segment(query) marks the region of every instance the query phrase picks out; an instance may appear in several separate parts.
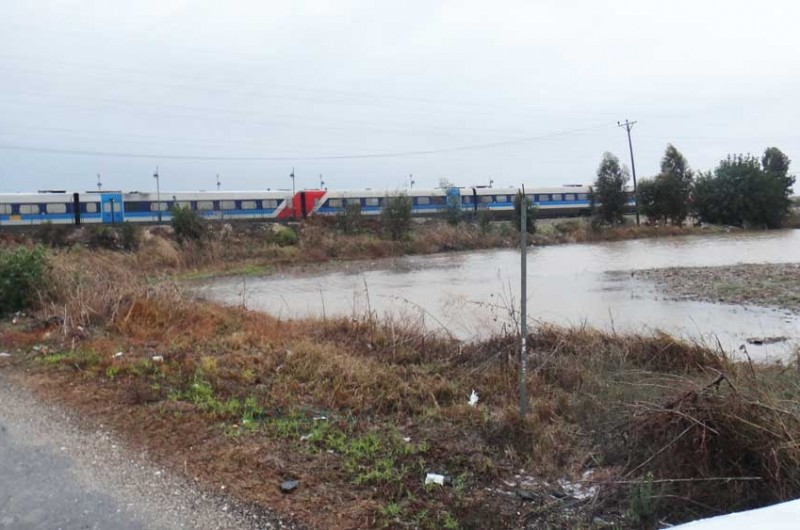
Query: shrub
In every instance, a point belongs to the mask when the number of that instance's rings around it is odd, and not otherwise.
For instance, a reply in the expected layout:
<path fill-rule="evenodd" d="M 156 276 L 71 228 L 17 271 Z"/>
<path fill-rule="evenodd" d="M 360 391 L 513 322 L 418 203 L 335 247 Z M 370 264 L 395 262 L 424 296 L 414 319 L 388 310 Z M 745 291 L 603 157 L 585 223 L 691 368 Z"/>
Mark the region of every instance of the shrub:
<path fill-rule="evenodd" d="M 271 239 L 271 243 L 275 244 L 282 247 L 297 245 L 297 233 L 292 229 L 285 226 L 280 226 L 273 230 Z"/>
<path fill-rule="evenodd" d="M 493 216 L 491 212 L 488 207 L 482 206 L 478 210 L 477 217 L 478 223 L 482 233 L 487 234 L 491 229 L 491 223 L 493 220 Z"/>
<path fill-rule="evenodd" d="M 411 224 L 412 199 L 404 193 L 402 193 L 386 198 L 381 214 L 382 223 L 384 232 L 393 240 L 395 241 L 407 238 Z"/>
<path fill-rule="evenodd" d="M 20 247 L 15 250 L 5 249 L 0 250 L 0 315 L 29 308 L 33 304 L 37 293 L 47 287 L 48 277 L 48 268 L 45 251 L 42 247 L 29 248 Z"/>
<path fill-rule="evenodd" d="M 531 199 L 526 196 L 524 199 L 526 206 L 526 231 L 532 234 L 536 232 L 536 224 L 537 210 L 536 206 L 532 203 Z M 519 230 L 521 223 L 521 199 L 522 195 L 518 193 L 514 197 L 513 201 L 512 224 Z"/>
<path fill-rule="evenodd" d="M 68 236 L 71 229 L 70 225 L 54 224 L 49 221 L 47 221 L 37 227 L 33 233 L 33 239 L 38 242 L 50 247 L 61 247 L 69 245 Z"/>
<path fill-rule="evenodd" d="M 128 222 L 124 222 L 119 228 L 120 243 L 125 250 L 133 251 L 139 248 L 141 235 L 139 227 Z"/>
<path fill-rule="evenodd" d="M 344 209 L 344 210 L 336 214 L 336 221 L 337 227 L 347 234 L 359 232 L 362 224 L 362 216 L 361 205 L 357 203 L 353 204 L 347 204 Z"/>
<path fill-rule="evenodd" d="M 207 235 L 208 229 L 206 220 L 199 215 L 196 211 L 188 207 L 174 206 L 171 211 L 171 222 L 176 238 L 181 245 L 188 241 L 200 243 Z"/>
<path fill-rule="evenodd" d="M 86 244 L 91 248 L 102 248 L 112 250 L 117 250 L 120 246 L 117 234 L 114 230 L 107 226 L 99 225 L 93 225 L 87 228 Z"/>

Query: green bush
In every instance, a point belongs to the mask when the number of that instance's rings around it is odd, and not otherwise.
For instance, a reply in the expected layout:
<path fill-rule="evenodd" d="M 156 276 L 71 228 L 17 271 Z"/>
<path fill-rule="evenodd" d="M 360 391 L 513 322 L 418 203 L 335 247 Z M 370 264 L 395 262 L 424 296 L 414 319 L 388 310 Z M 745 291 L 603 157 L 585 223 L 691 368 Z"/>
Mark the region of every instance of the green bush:
<path fill-rule="evenodd" d="M 119 227 L 118 231 L 121 245 L 126 250 L 133 251 L 138 249 L 140 241 L 140 228 L 126 221 Z"/>
<path fill-rule="evenodd" d="M 412 198 L 403 193 L 385 198 L 381 214 L 382 225 L 384 231 L 391 239 L 396 241 L 406 239 L 410 230 L 411 224 Z"/>
<path fill-rule="evenodd" d="M 112 250 L 116 250 L 120 248 L 120 245 L 117 233 L 110 227 L 102 225 L 92 225 L 87 228 L 87 236 L 86 240 L 87 244 L 90 248 L 102 248 Z"/>
<path fill-rule="evenodd" d="M 526 206 L 526 231 L 531 234 L 536 233 L 536 226 L 537 208 L 532 202 L 530 198 L 526 196 L 524 199 Z M 519 231 L 521 224 L 521 194 L 517 193 L 514 197 L 513 201 L 512 224 Z"/>
<path fill-rule="evenodd" d="M 337 227 L 347 234 L 358 232 L 361 228 L 362 222 L 362 216 L 361 205 L 357 203 L 347 204 L 342 212 L 337 213 L 336 218 Z"/>
<path fill-rule="evenodd" d="M 36 227 L 33 233 L 33 240 L 50 247 L 63 247 L 69 245 L 68 239 L 71 229 L 71 225 L 55 224 L 49 221 L 47 221 Z"/>
<path fill-rule="evenodd" d="M 208 226 L 206 220 L 195 211 L 188 207 L 174 206 L 171 211 L 171 223 L 177 240 L 181 245 L 185 242 L 189 241 L 199 243 L 206 238 L 208 231 Z"/>
<path fill-rule="evenodd" d="M 48 266 L 44 249 L 38 246 L 32 249 L 21 247 L 14 250 L 10 249 L 0 249 L 0 316 L 29 308 L 35 301 L 37 293 L 47 288 L 48 278 Z"/>
<path fill-rule="evenodd" d="M 281 226 L 274 229 L 270 242 L 279 246 L 283 247 L 296 245 L 298 240 L 296 232 L 290 228 L 285 226 Z"/>

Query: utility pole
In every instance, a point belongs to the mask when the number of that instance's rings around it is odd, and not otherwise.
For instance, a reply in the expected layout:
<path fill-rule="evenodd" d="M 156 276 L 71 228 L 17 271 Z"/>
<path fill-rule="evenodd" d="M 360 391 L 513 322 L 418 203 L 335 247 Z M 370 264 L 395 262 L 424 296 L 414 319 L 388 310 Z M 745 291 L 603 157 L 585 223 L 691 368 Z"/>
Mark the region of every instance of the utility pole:
<path fill-rule="evenodd" d="M 158 165 L 153 176 L 156 180 L 157 188 L 157 207 L 158 219 L 159 225 L 162 221 L 161 201 L 160 198 L 160 183 L 159 170 Z"/>
<path fill-rule="evenodd" d="M 632 173 L 633 180 L 636 221 L 637 226 L 640 226 L 640 219 L 638 202 L 636 174 L 631 137 L 631 128 L 637 123 L 636 121 L 630 122 L 626 118 L 625 123 L 617 122 L 618 126 L 626 128 L 628 139 Z"/>
<path fill-rule="evenodd" d="M 292 180 L 292 195 L 294 198 L 295 192 L 295 169 L 296 168 L 292 167 L 292 171 L 289 176 Z"/>
<path fill-rule="evenodd" d="M 415 182 L 413 178 L 413 174 L 410 174 L 409 177 L 410 181 L 409 179 L 410 185 L 410 189 L 413 189 L 413 184 L 414 186 Z"/>
<path fill-rule="evenodd" d="M 221 187 L 221 183 L 219 178 L 219 174 L 216 174 L 216 183 L 217 191 L 219 192 Z"/>
<path fill-rule="evenodd" d="M 492 188 L 494 182 L 492 178 L 490 178 L 489 181 L 489 188 Z"/>
<path fill-rule="evenodd" d="M 100 174 L 98 172 L 97 177 L 97 186 L 98 192 L 101 192 L 102 190 L 102 186 Z"/>
<path fill-rule="evenodd" d="M 527 203 L 523 184 L 522 189 L 519 193 L 520 215 L 520 241 L 521 263 L 520 326 L 521 343 L 519 373 L 519 402 L 520 418 L 525 418 L 527 406 L 527 288 Z"/>
<path fill-rule="evenodd" d="M 327 188 L 325 186 L 325 182 L 323 179 L 323 175 L 321 174 L 319 175 L 320 183 L 320 188 L 323 189 L 327 190 Z"/>

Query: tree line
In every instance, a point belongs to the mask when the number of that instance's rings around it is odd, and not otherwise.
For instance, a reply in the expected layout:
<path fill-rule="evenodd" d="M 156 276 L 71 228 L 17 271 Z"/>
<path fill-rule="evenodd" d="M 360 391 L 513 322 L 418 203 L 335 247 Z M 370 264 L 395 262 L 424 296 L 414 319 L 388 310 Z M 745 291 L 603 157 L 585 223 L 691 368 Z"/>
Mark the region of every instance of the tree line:
<path fill-rule="evenodd" d="M 644 179 L 638 183 L 636 197 L 640 213 L 646 217 L 648 223 L 664 225 L 669 224 L 682 226 L 691 215 L 697 222 L 759 228 L 779 228 L 790 212 L 792 204 L 790 198 L 795 177 L 789 173 L 790 159 L 777 147 L 768 147 L 760 159 L 751 155 L 728 155 L 712 172 L 695 172 L 690 168 L 686 159 L 673 145 L 669 144 L 662 159 L 659 174 L 652 178 Z M 600 163 L 590 197 L 594 222 L 600 225 L 620 225 L 629 209 L 630 195 L 626 189 L 629 181 L 628 173 L 616 156 L 607 152 Z"/>

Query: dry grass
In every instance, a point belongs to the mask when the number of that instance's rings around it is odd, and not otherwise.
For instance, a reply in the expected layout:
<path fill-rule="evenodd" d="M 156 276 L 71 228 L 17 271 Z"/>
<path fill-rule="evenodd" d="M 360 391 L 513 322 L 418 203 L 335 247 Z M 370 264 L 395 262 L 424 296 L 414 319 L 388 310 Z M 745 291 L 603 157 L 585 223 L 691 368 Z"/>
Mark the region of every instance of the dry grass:
<path fill-rule="evenodd" d="M 635 528 L 800 496 L 800 392 L 793 369 L 737 363 L 716 352 L 663 335 L 619 335 L 588 329 L 538 328 L 529 336 L 528 410 L 524 419 L 517 414 L 517 337 L 504 336 L 477 343 L 464 343 L 425 332 L 414 324 L 378 321 L 372 318 L 285 322 L 263 314 L 184 299 L 172 283 L 147 281 L 139 254 L 72 251 L 59 254 L 54 262 L 57 282 L 48 304 L 33 321 L 0 326 L 0 345 L 19 349 L 18 366 L 42 375 L 46 391 L 111 426 L 178 470 L 183 466 L 213 485 L 224 483 L 234 495 L 295 513 L 311 525 L 346 528 L 386 526 L 441 527 L 456 519 L 465 527 L 537 525 L 592 528 L 597 514 L 617 527 Z M 521 471 L 548 492 L 556 479 L 579 477 L 589 469 L 599 493 L 593 500 L 552 505 L 551 511 L 532 510 L 519 522 L 519 502 L 507 484 Z M 266 483 L 288 476 L 301 477 L 304 491 L 290 502 Z M 444 488 L 426 488 L 422 480 L 428 471 L 444 472 L 458 483 Z M 320 506 L 340 506 L 342 517 L 318 510 Z M 170 263 L 172 254 L 164 248 L 154 263 Z M 466 403 L 473 388 L 481 395 L 476 408 Z"/>

